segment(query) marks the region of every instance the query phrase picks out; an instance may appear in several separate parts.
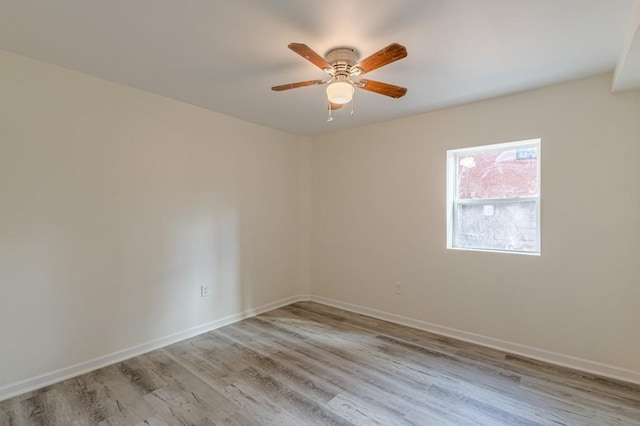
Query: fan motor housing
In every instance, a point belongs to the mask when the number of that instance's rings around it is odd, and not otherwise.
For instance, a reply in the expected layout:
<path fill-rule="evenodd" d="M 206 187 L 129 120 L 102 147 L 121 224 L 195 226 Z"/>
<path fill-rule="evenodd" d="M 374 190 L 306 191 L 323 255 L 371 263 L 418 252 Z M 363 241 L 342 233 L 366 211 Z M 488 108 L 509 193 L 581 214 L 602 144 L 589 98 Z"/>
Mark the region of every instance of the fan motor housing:
<path fill-rule="evenodd" d="M 346 47 L 342 47 L 333 49 L 327 52 L 325 56 L 326 61 L 330 64 L 336 69 L 343 68 L 349 68 L 358 63 L 359 57 L 358 53 L 355 49 Z"/>

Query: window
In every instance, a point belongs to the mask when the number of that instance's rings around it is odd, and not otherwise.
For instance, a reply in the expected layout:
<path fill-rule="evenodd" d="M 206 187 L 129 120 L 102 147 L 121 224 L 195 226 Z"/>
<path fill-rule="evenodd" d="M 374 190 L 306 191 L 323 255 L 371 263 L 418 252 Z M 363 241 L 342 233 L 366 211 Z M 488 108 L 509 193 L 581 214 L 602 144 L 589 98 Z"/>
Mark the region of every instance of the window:
<path fill-rule="evenodd" d="M 447 151 L 447 248 L 536 254 L 540 253 L 540 139 L 491 145 Z"/>

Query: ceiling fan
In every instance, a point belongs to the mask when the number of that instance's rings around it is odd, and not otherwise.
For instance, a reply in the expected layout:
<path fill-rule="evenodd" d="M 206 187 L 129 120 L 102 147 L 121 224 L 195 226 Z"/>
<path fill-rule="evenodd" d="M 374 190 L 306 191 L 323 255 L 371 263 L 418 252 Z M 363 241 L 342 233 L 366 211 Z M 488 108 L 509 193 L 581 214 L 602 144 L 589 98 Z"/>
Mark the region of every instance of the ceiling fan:
<path fill-rule="evenodd" d="M 304 44 L 292 43 L 287 47 L 329 74 L 329 78 L 325 80 L 312 80 L 281 85 L 272 87 L 272 91 L 282 91 L 296 88 L 316 85 L 327 84 L 326 92 L 329 105 L 329 111 L 337 109 L 352 101 L 356 87 L 362 89 L 394 98 L 400 98 L 406 94 L 406 88 L 390 84 L 357 77 L 381 67 L 404 58 L 408 55 L 405 47 L 397 43 L 393 43 L 364 59 L 360 61 L 358 53 L 355 49 L 342 47 L 330 50 L 324 58 Z M 333 120 L 330 115 L 329 121 Z"/>

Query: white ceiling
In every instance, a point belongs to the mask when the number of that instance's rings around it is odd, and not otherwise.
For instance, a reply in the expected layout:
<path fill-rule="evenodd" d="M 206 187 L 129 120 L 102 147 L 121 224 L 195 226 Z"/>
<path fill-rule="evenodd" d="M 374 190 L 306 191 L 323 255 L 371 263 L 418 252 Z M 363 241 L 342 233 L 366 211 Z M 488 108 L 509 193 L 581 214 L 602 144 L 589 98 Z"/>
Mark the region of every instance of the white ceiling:
<path fill-rule="evenodd" d="M 269 0 L 0 0 L 0 48 L 217 111 L 240 119 L 297 134 L 315 135 L 377 122 L 613 70 L 627 45 L 636 0 Z M 348 107 L 336 112 L 334 122 L 328 123 L 323 85 L 273 93 L 270 86 L 325 77 L 323 72 L 286 48 L 289 42 L 305 43 L 322 55 L 335 46 L 354 46 L 364 57 L 395 41 L 407 47 L 409 57 L 367 74 L 367 78 L 408 87 L 408 95 L 396 100 L 361 90 L 355 94 L 355 115 L 350 116 Z"/>

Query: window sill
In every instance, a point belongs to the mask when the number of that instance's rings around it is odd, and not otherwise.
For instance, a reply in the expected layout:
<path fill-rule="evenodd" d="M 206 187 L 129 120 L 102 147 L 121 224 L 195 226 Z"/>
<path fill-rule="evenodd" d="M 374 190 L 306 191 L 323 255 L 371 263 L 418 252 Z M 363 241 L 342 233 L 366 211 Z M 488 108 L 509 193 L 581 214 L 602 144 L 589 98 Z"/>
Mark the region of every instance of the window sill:
<path fill-rule="evenodd" d="M 512 254 L 530 256 L 541 256 L 541 252 L 532 252 L 516 251 L 506 250 L 484 249 L 474 248 L 452 247 L 447 247 L 448 250 L 463 251 L 482 252 L 493 253 L 508 254 Z"/>

